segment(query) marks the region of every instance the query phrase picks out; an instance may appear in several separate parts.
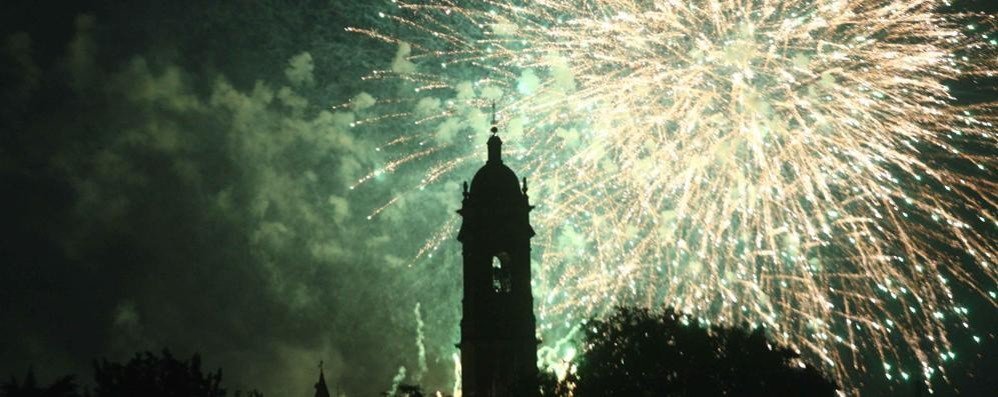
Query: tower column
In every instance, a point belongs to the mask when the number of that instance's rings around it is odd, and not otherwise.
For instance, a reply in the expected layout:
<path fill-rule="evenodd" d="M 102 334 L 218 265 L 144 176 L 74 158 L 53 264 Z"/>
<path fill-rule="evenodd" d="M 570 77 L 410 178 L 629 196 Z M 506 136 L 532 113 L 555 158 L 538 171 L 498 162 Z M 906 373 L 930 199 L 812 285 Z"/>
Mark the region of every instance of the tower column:
<path fill-rule="evenodd" d="M 525 184 L 522 188 L 514 172 L 503 164 L 501 152 L 502 140 L 495 134 L 498 128 L 492 127 L 493 134 L 488 141 L 488 161 L 474 176 L 469 190 L 466 186 L 462 206 L 458 212 L 464 219 L 457 239 L 462 243 L 464 288 L 462 304 L 461 339 L 459 346 L 461 350 L 463 396 L 470 397 L 536 396 L 538 392 L 536 357 L 537 342 L 533 300 L 530 283 L 530 239 L 535 235 L 529 221 L 530 206 Z"/>

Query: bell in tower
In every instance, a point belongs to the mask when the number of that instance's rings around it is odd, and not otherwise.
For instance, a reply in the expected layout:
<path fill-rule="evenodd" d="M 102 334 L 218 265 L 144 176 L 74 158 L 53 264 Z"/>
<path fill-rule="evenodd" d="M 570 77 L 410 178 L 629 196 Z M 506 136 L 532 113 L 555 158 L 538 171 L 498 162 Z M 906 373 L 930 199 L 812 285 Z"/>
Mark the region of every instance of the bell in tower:
<path fill-rule="evenodd" d="M 469 188 L 465 182 L 462 207 L 458 212 L 464 218 L 458 237 L 463 247 L 463 317 L 461 323 L 461 355 L 463 395 L 469 397 L 538 396 L 535 321 L 530 281 L 530 240 L 535 234 L 529 222 L 529 213 L 533 207 L 529 204 L 525 177 L 522 188 L 516 174 L 502 162 L 502 141 L 496 134 L 498 130 L 494 125 L 488 143 L 488 161 L 475 175 Z"/>

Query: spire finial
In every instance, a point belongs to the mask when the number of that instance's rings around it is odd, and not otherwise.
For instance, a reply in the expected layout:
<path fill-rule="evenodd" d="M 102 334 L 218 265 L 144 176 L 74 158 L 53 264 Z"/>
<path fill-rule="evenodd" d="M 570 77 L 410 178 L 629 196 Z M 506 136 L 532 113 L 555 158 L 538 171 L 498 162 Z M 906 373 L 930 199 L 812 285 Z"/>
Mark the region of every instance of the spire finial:
<path fill-rule="evenodd" d="M 322 360 L 321 359 L 319 365 L 320 373 L 324 371 L 323 370 L 324 361 Z"/>
<path fill-rule="evenodd" d="M 497 114 L 495 101 L 493 101 L 491 105 L 492 109 L 492 117 L 491 128 L 490 130 L 493 135 L 496 135 L 498 131 L 497 124 Z"/>
<path fill-rule="evenodd" d="M 492 126 L 490 130 L 492 135 L 487 141 L 488 151 L 488 163 L 502 163 L 501 156 L 501 149 L 502 141 L 497 135 L 498 130 L 497 125 L 496 116 L 495 103 L 493 100 L 492 105 L 492 109 L 493 115 Z"/>

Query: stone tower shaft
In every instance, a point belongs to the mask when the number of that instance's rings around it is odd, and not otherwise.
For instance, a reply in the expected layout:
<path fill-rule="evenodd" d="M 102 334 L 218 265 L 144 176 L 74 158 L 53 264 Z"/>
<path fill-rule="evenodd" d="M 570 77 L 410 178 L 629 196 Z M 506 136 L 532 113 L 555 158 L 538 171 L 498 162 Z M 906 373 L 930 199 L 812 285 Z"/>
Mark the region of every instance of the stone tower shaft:
<path fill-rule="evenodd" d="M 463 247 L 464 296 L 460 346 L 461 351 L 463 395 L 468 397 L 537 396 L 536 337 L 536 320 L 533 313 L 533 299 L 531 291 L 530 240 L 535 234 L 529 222 L 529 213 L 532 208 L 528 199 L 525 178 L 522 187 L 514 172 L 503 164 L 501 156 L 502 141 L 494 134 L 488 141 L 488 161 L 474 176 L 470 188 L 465 184 L 464 199 L 459 213 L 464 218 L 458 237 Z"/>

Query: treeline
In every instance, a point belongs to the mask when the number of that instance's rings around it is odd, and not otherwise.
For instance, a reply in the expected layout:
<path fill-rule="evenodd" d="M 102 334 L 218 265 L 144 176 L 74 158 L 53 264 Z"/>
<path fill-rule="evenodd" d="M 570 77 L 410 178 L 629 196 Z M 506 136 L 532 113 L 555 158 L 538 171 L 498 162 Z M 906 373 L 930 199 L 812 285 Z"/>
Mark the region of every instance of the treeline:
<path fill-rule="evenodd" d="M 620 308 L 606 318 L 590 320 L 577 343 L 579 352 L 566 379 L 558 380 L 549 372 L 541 371 L 540 396 L 608 397 L 673 396 L 804 396 L 835 397 L 837 386 L 813 366 L 807 365 L 795 351 L 769 340 L 762 329 L 750 330 L 746 327 L 700 327 L 688 316 L 669 309 L 658 311 Z M 138 354 L 124 364 L 95 360 L 93 386 L 82 391 L 73 376 L 63 377 L 46 386 L 39 385 L 31 371 L 21 380 L 14 378 L 2 385 L 0 397 L 223 397 L 227 395 L 222 383 L 222 370 L 204 373 L 198 354 L 186 360 L 177 360 L 165 349 L 161 355 L 150 353 Z M 419 385 L 400 385 L 384 395 L 392 397 L 423 397 L 427 395 Z M 234 392 L 234 397 L 263 397 L 255 390 L 248 393 Z"/>
<path fill-rule="evenodd" d="M 124 364 L 102 360 L 94 362 L 93 388 L 83 388 L 78 384 L 74 375 L 64 376 L 47 385 L 39 385 L 31 368 L 20 381 L 14 376 L 0 387 L 0 396 L 7 397 L 132 397 L 136 396 L 159 397 L 227 397 L 226 389 L 221 386 L 222 378 L 222 369 L 206 373 L 202 371 L 200 355 L 195 354 L 188 360 L 178 360 L 166 349 L 159 355 L 149 352 L 137 354 Z M 236 390 L 233 397 L 264 397 L 256 390 L 245 393 Z"/>
<path fill-rule="evenodd" d="M 699 327 L 695 319 L 670 309 L 655 312 L 643 309 L 620 308 L 606 319 L 589 321 L 581 338 L 580 355 L 576 362 L 576 370 L 557 387 L 564 389 L 568 385 L 576 397 L 653 396 L 835 396 L 837 386 L 813 365 L 807 365 L 796 351 L 769 340 L 761 327 L 750 331 L 748 327 Z M 556 390 L 552 395 L 564 395 L 563 390 Z"/>

